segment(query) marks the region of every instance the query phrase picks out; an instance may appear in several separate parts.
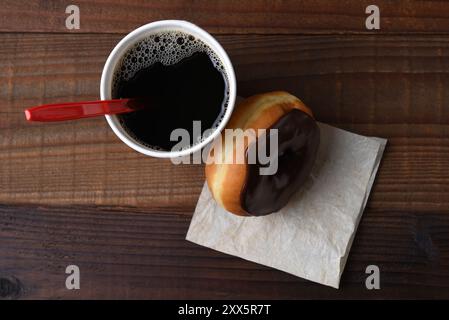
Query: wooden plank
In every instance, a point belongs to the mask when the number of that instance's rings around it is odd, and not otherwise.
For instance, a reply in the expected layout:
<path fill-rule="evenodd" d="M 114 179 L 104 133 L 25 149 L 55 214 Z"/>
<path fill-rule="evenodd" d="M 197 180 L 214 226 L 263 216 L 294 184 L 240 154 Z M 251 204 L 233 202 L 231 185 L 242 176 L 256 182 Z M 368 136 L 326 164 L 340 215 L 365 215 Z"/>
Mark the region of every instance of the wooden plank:
<path fill-rule="evenodd" d="M 449 298 L 449 215 L 443 215 L 432 212 L 416 212 L 408 210 L 379 210 L 369 207 L 363 218 L 342 279 L 341 288 L 337 290 L 310 282 L 278 271 L 192 244 L 184 239 L 190 219 L 190 213 L 180 214 L 146 214 L 131 208 L 73 207 L 68 208 L 18 206 L 12 207 L 0 206 L 0 283 L 0 298 L 51 299 L 67 298 L 74 299 L 102 298 L 155 299 L 211 299 L 294 299 L 337 298 L 341 299 L 382 298 Z M 381 290 L 366 290 L 365 285 L 365 268 L 371 264 L 378 265 L 381 271 Z M 81 289 L 69 291 L 65 287 L 65 269 L 70 263 L 79 266 L 81 274 Z"/>
<path fill-rule="evenodd" d="M 234 62 L 238 80 L 239 94 L 245 96 L 269 90 L 285 89 L 299 96 L 314 110 L 317 119 L 357 133 L 388 138 L 389 142 L 371 199 L 372 206 L 377 209 L 449 212 L 449 173 L 447 169 L 449 162 L 449 94 L 446 89 L 449 85 L 449 42 L 446 36 L 389 36 L 381 37 L 349 36 L 252 36 L 219 36 Z M 192 212 L 204 180 L 203 167 L 199 165 L 174 165 L 168 160 L 153 159 L 134 152 L 118 140 L 103 119 L 97 119 L 50 124 L 26 123 L 22 109 L 34 104 L 98 98 L 100 73 L 106 56 L 121 36 L 115 35 L 99 35 L 94 38 L 90 35 L 38 34 L 1 34 L 0 39 L 0 98 L 3 103 L 0 112 L 0 202 L 6 204 L 136 206 L 170 212 Z"/>
<path fill-rule="evenodd" d="M 64 11 L 70 3 L 61 0 L 45 1 L 33 0 L 21 1 L 5 0 L 0 7 L 0 31 L 15 32 L 125 33 L 151 21 L 166 19 L 179 19 L 191 21 L 215 33 L 237 33 L 241 34 L 254 33 L 273 34 L 300 33 L 304 34 L 343 33 L 372 33 L 364 27 L 367 16 L 365 12 L 367 6 L 375 4 L 380 8 L 381 20 L 380 30 L 375 33 L 403 33 L 407 32 L 430 33 L 449 33 L 449 3 L 444 1 L 415 1 L 409 0 L 397 1 L 379 0 L 374 2 L 369 0 L 358 1 L 296 0 L 277 1 L 265 0 L 202 0 L 196 1 L 174 0 L 154 1 L 124 0 L 95 1 L 81 0 L 75 1 L 81 10 L 80 30 L 68 30 L 65 25 L 65 21 L 68 16 Z"/>

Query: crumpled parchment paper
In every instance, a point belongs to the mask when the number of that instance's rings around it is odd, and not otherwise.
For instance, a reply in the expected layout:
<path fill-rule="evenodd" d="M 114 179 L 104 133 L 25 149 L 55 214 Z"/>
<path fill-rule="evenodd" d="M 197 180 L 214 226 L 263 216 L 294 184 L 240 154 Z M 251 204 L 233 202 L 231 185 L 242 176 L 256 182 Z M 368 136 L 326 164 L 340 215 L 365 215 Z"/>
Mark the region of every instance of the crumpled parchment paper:
<path fill-rule="evenodd" d="M 365 207 L 386 143 L 385 139 L 361 136 L 319 122 L 321 141 L 316 162 L 311 175 L 300 191 L 292 197 L 288 205 L 278 212 L 262 217 L 240 217 L 228 213 L 214 201 L 206 183 L 201 193 L 186 237 L 189 241 L 232 255 L 286 272 L 322 284 L 338 288 L 341 277 L 357 227 Z"/>

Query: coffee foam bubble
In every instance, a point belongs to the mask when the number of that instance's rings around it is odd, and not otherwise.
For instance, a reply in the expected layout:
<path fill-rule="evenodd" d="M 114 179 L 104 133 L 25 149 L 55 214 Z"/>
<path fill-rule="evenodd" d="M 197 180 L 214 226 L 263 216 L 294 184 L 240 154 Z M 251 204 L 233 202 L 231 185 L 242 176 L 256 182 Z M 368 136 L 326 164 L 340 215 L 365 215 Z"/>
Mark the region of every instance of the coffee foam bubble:
<path fill-rule="evenodd" d="M 201 40 L 188 33 L 176 31 L 167 31 L 151 35 L 140 41 L 127 50 L 121 61 L 117 66 L 114 74 L 112 86 L 112 96 L 117 99 L 118 84 L 123 81 L 127 81 L 133 77 L 138 71 L 146 68 L 158 62 L 164 65 L 173 65 L 190 56 L 197 52 L 205 52 L 215 67 L 223 76 L 226 86 L 226 90 L 224 98 L 222 112 L 214 123 L 212 129 L 216 128 L 220 124 L 224 117 L 229 101 L 228 77 L 222 62 L 215 52 L 206 44 Z M 192 146 L 198 144 L 209 136 L 211 132 L 208 134 L 204 135 L 199 139 L 194 140 Z M 148 147 L 158 150 L 164 150 L 156 146 L 151 146 L 141 141 L 137 137 L 133 137 L 137 140 Z M 132 133 L 126 130 L 131 136 Z M 123 126 L 123 121 L 119 119 Z"/>
<path fill-rule="evenodd" d="M 182 32 L 172 31 L 168 31 L 151 35 L 132 46 L 125 54 L 115 71 L 115 75 L 113 81 L 113 97 L 116 93 L 119 81 L 126 81 L 130 79 L 140 70 L 148 67 L 158 62 L 164 65 L 170 65 L 175 64 L 197 52 L 205 52 L 209 57 L 215 68 L 222 73 L 227 83 L 227 76 L 225 72 L 223 64 L 215 52 L 201 40 L 196 38 L 192 35 Z"/>

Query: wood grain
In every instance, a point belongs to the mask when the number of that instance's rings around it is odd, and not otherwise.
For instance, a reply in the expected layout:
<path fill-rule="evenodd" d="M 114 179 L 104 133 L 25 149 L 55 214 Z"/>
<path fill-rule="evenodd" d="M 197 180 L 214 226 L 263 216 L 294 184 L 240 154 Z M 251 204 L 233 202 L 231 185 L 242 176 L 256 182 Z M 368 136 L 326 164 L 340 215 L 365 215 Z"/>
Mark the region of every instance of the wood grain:
<path fill-rule="evenodd" d="M 369 0 L 356 1 L 344 0 L 285 0 L 281 1 L 263 0 L 206 0 L 186 1 L 182 0 L 146 1 L 135 0 L 127 1 L 119 0 L 97 1 L 79 0 L 74 3 L 80 7 L 81 19 L 79 30 L 68 30 L 65 25 L 65 21 L 68 16 L 65 11 L 70 2 L 59 0 L 37 0 L 23 1 L 3 0 L 0 9 L 0 31 L 15 32 L 59 32 L 82 33 L 126 33 L 148 22 L 165 19 L 179 19 L 191 21 L 214 33 L 239 34 L 255 33 L 270 34 L 303 34 L 374 33 L 364 27 L 368 14 L 364 13 L 367 6 L 375 4 L 379 7 L 381 16 L 381 27 L 375 33 L 405 33 L 409 32 L 428 33 L 449 33 L 449 3 L 445 1 L 419 1 L 407 0 L 399 1 L 379 0 L 374 2 Z"/>
<path fill-rule="evenodd" d="M 430 212 L 416 212 L 405 210 L 379 210 L 369 207 L 365 213 L 350 255 L 342 281 L 341 289 L 337 290 L 310 282 L 272 269 L 201 247 L 184 240 L 190 218 L 190 212 L 179 214 L 144 213 L 131 208 L 73 207 L 10 207 L 0 206 L 0 226 L 1 238 L 0 281 L 4 283 L 0 290 L 0 297 L 6 298 L 73 299 L 144 299 L 189 298 L 216 299 L 252 299 L 379 298 L 449 298 L 449 216 Z M 377 264 L 381 271 L 381 290 L 365 290 L 365 267 L 371 264 Z M 65 267 L 71 264 L 79 265 L 81 275 L 81 289 L 69 291 L 65 287 Z"/>
<path fill-rule="evenodd" d="M 312 283 L 275 270 L 194 245 L 184 240 L 192 213 L 204 180 L 202 165 L 176 166 L 167 161 L 148 158 L 129 149 L 116 138 L 103 119 L 51 124 L 30 124 L 25 122 L 22 109 L 35 104 L 98 98 L 100 73 L 107 55 L 121 36 L 113 34 L 39 34 L 1 33 L 0 38 L 0 212 L 0 299 L 65 298 L 266 298 L 449 298 L 449 92 L 449 38 L 444 35 L 386 35 L 382 36 L 342 35 L 221 35 L 217 37 L 230 55 L 237 73 L 239 95 L 246 96 L 268 90 L 285 89 L 299 96 L 311 107 L 319 120 L 357 133 L 388 138 L 389 142 L 369 201 L 356 236 L 342 280 L 341 290 L 336 290 Z M 70 264 L 79 264 L 82 274 L 82 289 L 78 291 L 65 290 L 65 267 Z M 381 268 L 381 291 L 365 290 L 365 267 L 372 263 Z"/>
<path fill-rule="evenodd" d="M 449 45 L 446 37 L 394 37 L 284 36 L 220 36 L 220 40 L 228 51 L 235 65 L 240 95 L 246 96 L 260 92 L 278 89 L 288 90 L 302 98 L 314 111 L 319 120 L 357 133 L 388 138 L 389 143 L 371 200 L 379 208 L 385 208 L 448 211 L 449 151 L 448 105 L 449 95 L 446 89 L 449 85 Z M 119 37 L 114 35 L 99 35 L 94 39 L 88 35 L 36 35 L 4 34 L 0 37 L 3 44 L 0 50 L 0 98 L 5 102 L 0 112 L 0 157 L 2 164 L 0 171 L 0 202 L 12 204 L 16 203 L 127 206 L 193 209 L 204 180 L 202 165 L 175 166 L 170 161 L 149 158 L 132 151 L 116 138 L 103 119 L 99 119 L 50 124 L 27 124 L 23 115 L 23 108 L 34 104 L 71 100 L 94 99 L 98 97 L 100 73 L 106 56 Z M 67 50 L 76 46 L 78 51 Z"/>

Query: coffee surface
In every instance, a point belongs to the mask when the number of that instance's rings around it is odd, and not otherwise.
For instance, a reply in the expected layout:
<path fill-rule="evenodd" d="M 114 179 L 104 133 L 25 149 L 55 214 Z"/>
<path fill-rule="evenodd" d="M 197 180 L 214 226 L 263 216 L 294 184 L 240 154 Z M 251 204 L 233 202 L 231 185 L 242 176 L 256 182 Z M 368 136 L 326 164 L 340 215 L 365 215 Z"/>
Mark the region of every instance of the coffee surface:
<path fill-rule="evenodd" d="M 259 216 L 265 215 L 279 210 L 286 205 L 291 197 L 304 183 L 311 171 L 315 161 L 318 149 L 320 138 L 319 129 L 314 119 L 304 112 L 294 109 L 283 116 L 269 128 L 278 130 L 278 171 L 273 175 L 261 175 L 259 170 L 262 165 L 258 161 L 254 164 L 248 164 L 246 181 L 241 196 L 241 202 L 242 208 L 252 215 Z M 258 142 L 267 144 L 265 150 L 269 150 L 270 135 L 259 137 Z M 253 144 L 248 148 L 255 148 L 257 144 Z M 271 158 L 277 155 L 270 155 Z"/>
<path fill-rule="evenodd" d="M 214 52 L 205 44 L 191 35 L 179 32 L 165 32 L 151 36 L 138 43 L 126 53 L 113 81 L 113 97 L 118 98 L 138 98 L 144 109 L 130 113 L 117 115 L 124 129 L 137 141 L 151 148 L 168 151 L 178 144 L 180 138 L 177 135 L 175 141 L 171 141 L 170 136 L 175 129 L 184 129 L 190 136 L 189 144 L 183 147 L 197 143 L 201 140 L 193 129 L 193 121 L 201 121 L 201 131 L 217 126 L 225 112 L 227 106 L 228 94 L 227 76 L 221 63 Z"/>

